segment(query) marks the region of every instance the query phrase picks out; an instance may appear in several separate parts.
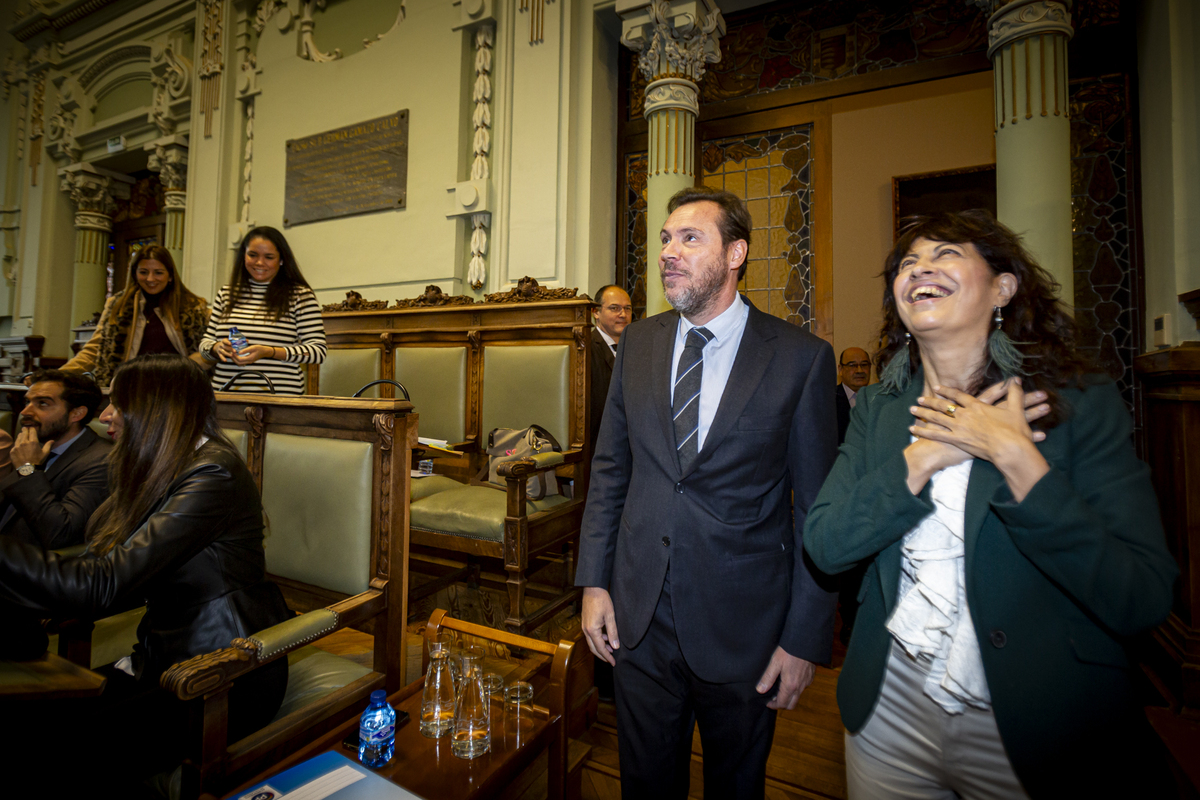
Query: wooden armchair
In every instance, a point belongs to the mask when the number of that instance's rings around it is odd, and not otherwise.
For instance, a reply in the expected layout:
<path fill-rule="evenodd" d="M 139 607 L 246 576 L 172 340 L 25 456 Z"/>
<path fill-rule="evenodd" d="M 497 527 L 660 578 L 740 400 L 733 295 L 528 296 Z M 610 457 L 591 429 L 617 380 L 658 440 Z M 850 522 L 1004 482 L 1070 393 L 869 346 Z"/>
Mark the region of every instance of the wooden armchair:
<path fill-rule="evenodd" d="M 205 789 L 216 793 L 363 710 L 371 690 L 382 688 L 392 693 L 406 684 L 406 645 L 408 524 L 406 512 L 411 446 L 415 439 L 415 418 L 407 401 L 218 394 L 218 417 L 236 443 L 244 438 L 249 466 L 260 485 L 269 526 L 266 548 L 268 572 L 283 590 L 291 608 L 305 613 L 219 650 L 173 666 L 162 676 L 161 685 L 181 700 L 193 702 L 196 749 L 192 756 Z M 227 740 L 228 694 L 235 680 L 264 664 L 289 657 L 289 686 L 279 714 L 271 724 L 235 743 Z M 305 645 L 347 626 L 374 633 L 373 670 Z"/>
<path fill-rule="evenodd" d="M 505 626 L 519 634 L 535 630 L 581 595 L 573 586 L 575 557 L 590 467 L 588 416 L 590 300 L 584 299 L 505 304 L 497 303 L 325 314 L 325 324 L 332 353 L 341 348 L 364 352 L 382 341 L 381 377 L 403 382 L 420 417 L 420 435 L 448 441 L 455 452 L 425 451 L 424 456 L 433 458 L 437 475 L 412 481 L 411 528 L 414 561 L 439 576 L 419 589 L 427 594 L 464 577 L 479 578 L 482 564 L 503 564 L 509 606 Z M 487 463 L 486 438 L 495 427 L 524 428 L 534 423 L 543 426 L 562 444 L 563 452 L 507 465 L 506 490 L 470 483 Z M 529 473 L 551 471 L 567 494 L 531 501 L 524 490 Z M 529 574 L 542 557 L 563 559 L 562 581 L 556 585 L 530 582 Z M 534 609 L 526 609 L 527 596 L 546 601 Z M 316 385 L 324 393 L 327 382 L 323 372 Z M 372 375 L 365 367 L 350 383 Z M 391 394 L 391 386 L 381 386 L 381 394 Z"/>

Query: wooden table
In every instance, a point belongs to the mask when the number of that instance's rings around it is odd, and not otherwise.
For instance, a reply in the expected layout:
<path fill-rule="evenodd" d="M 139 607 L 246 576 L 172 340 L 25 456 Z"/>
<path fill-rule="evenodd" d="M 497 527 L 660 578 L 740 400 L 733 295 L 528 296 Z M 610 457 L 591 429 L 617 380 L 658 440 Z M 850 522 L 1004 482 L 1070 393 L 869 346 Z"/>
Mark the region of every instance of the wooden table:
<path fill-rule="evenodd" d="M 389 697 L 389 701 L 398 712 L 408 712 L 410 719 L 396 730 L 395 753 L 390 763 L 374 772 L 428 800 L 479 800 L 496 797 L 512 784 L 532 779 L 529 768 L 548 747 L 556 727 L 545 709 L 536 706 L 529 728 L 522 728 L 520 736 L 506 735 L 503 703 L 493 702 L 491 751 L 475 759 L 465 760 L 452 755 L 450 735 L 435 740 L 424 737 L 419 730 L 421 694 L 424 679 L 421 678 Z M 263 773 L 247 781 L 226 797 L 238 797 L 247 789 L 290 767 L 330 750 L 335 750 L 351 758 L 357 758 L 357 753 L 344 748 L 340 742 L 358 729 L 358 718 L 351 720 L 288 757 Z"/>
<path fill-rule="evenodd" d="M 0 660 L 0 703 L 28 700 L 39 700 L 88 697 L 100 694 L 106 683 L 105 677 L 54 654 L 47 652 L 37 659 L 21 662 Z"/>

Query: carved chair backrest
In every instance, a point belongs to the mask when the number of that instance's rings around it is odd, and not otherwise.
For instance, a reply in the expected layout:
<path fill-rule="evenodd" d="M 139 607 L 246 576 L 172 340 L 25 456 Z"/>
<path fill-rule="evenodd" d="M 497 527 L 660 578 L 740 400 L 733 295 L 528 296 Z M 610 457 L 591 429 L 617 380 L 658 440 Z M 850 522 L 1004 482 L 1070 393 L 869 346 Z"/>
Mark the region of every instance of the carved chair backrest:
<path fill-rule="evenodd" d="M 410 416 L 411 404 L 402 400 L 280 396 L 218 393 L 218 417 L 228 435 L 245 439 L 247 462 L 262 493 L 268 528 L 266 543 L 268 573 L 280 584 L 293 610 L 305 612 L 393 580 L 401 584 L 400 598 L 407 596 L 408 515 L 411 451 L 415 438 L 415 415 Z"/>
<path fill-rule="evenodd" d="M 466 449 L 479 453 L 492 427 L 524 427 L 534 422 L 548 428 L 566 450 L 588 448 L 588 397 L 591 300 L 582 297 L 554 301 L 499 303 L 326 313 L 324 319 L 330 350 L 371 347 L 382 343 L 381 376 L 404 384 L 421 419 L 420 435 L 466 445 Z M 576 472 L 586 482 L 586 457 Z M 392 396 L 392 386 L 380 386 L 381 396 Z M 324 395 L 323 376 L 318 384 Z"/>

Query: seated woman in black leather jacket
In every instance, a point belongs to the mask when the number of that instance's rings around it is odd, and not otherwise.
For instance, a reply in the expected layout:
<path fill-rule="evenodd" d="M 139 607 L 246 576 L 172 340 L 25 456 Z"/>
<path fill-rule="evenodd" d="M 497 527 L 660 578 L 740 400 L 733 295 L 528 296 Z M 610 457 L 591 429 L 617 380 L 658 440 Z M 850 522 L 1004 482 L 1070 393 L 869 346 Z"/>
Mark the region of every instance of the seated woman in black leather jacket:
<path fill-rule="evenodd" d="M 5 536 L 0 543 L 0 605 L 7 611 L 42 617 L 100 618 L 145 603 L 147 608 L 127 675 L 108 669 L 109 684 L 101 698 L 104 712 L 95 714 L 108 735 L 114 726 L 142 732 L 135 744 L 124 742 L 125 752 L 178 750 L 187 729 L 185 706 L 157 688 L 160 674 L 174 663 L 228 646 L 234 637 L 244 637 L 291 617 L 279 589 L 265 578 L 263 514 L 258 490 L 241 457 L 217 427 L 215 399 L 207 376 L 193 363 L 178 355 L 140 356 L 118 367 L 113 377 L 110 406 L 100 415 L 116 442 L 110 457 L 110 497 L 88 520 L 88 551 L 75 558 L 45 552 Z M 230 695 L 231 742 L 269 722 L 281 703 L 287 682 L 287 662 L 282 658 L 237 683 Z"/>

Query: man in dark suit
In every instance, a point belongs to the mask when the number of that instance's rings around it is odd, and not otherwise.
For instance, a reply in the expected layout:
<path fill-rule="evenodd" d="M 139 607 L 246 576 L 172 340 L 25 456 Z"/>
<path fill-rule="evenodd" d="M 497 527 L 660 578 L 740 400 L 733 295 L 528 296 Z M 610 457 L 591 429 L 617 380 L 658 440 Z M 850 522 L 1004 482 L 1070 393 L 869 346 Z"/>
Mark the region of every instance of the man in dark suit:
<path fill-rule="evenodd" d="M 706 797 L 762 797 L 777 708 L 792 708 L 814 674 L 814 664 L 830 658 L 835 596 L 819 584 L 802 556 L 801 537 L 807 511 L 833 461 L 836 446 L 833 397 L 834 361 L 830 345 L 797 327 L 756 310 L 736 292 L 749 247 L 751 219 L 744 203 L 732 194 L 699 187 L 681 191 L 670 200 L 659 265 L 666 297 L 676 310 L 630 325 L 622 335 L 593 464 L 576 583 L 584 588 L 583 629 L 594 655 L 615 665 L 619 755 L 623 798 L 686 798 L 693 726 L 698 722 L 703 749 Z"/>
<path fill-rule="evenodd" d="M 48 550 L 83 544 L 88 518 L 108 496 L 107 459 L 112 444 L 100 439 L 87 425 L 100 406 L 102 395 L 95 382 L 86 377 L 57 370 L 41 370 L 33 376 L 20 417 L 22 427 L 9 455 L 14 471 L 0 483 L 0 535 L 10 535 Z"/>
<path fill-rule="evenodd" d="M 871 360 L 866 351 L 855 346 L 844 350 L 839 358 L 839 376 L 840 382 L 835 392 L 838 430 L 838 446 L 843 443 L 849 422 L 850 412 L 856 401 L 857 392 L 870 383 Z"/>
<path fill-rule="evenodd" d="M 618 343 L 622 332 L 632 319 L 632 306 L 630 297 L 625 290 L 615 285 L 606 285 L 599 290 L 596 296 L 597 307 L 592 310 L 594 324 L 591 335 L 590 435 L 593 453 L 610 382 Z"/>

